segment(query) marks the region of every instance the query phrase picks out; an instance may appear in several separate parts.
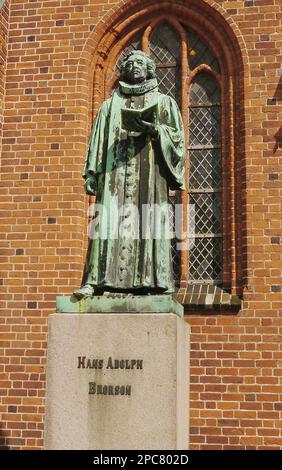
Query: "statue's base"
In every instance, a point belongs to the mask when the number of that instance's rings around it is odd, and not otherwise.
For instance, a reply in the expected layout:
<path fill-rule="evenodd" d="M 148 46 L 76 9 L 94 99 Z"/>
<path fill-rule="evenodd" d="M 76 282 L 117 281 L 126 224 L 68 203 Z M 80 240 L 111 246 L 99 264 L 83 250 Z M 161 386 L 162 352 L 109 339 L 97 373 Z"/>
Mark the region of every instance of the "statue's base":
<path fill-rule="evenodd" d="M 56 305 L 58 313 L 141 313 L 174 313 L 183 318 L 183 306 L 180 304 L 170 295 L 165 294 L 161 295 L 144 295 L 108 294 L 106 295 L 90 297 L 85 299 L 79 300 L 74 296 L 58 296 Z"/>
<path fill-rule="evenodd" d="M 45 444 L 46 449 L 114 450 L 119 449 L 188 449 L 188 382 L 189 326 L 177 314 L 159 313 L 148 313 L 83 314 L 69 313 L 49 315 L 49 326 Z"/>

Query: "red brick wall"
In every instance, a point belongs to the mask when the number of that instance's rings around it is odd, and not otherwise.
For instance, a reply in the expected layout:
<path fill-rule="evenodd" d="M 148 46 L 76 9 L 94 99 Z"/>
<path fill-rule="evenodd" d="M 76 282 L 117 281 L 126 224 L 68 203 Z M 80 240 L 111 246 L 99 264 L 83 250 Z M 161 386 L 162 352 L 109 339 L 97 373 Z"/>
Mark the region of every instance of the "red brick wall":
<path fill-rule="evenodd" d="M 7 0 L 0 10 L 0 139 L 2 135 L 3 115 L 3 110 L 5 83 L 6 62 L 7 56 L 8 23 L 9 15 L 9 3 Z"/>
<path fill-rule="evenodd" d="M 5 93 L 2 151 L 1 208 L 3 219 L 0 229 L 1 268 L 0 335 L 0 378 L 2 422 L 0 432 L 0 445 L 4 448 L 43 448 L 43 438 L 46 347 L 48 314 L 55 311 L 55 297 L 59 294 L 70 294 L 80 283 L 86 244 L 86 208 L 88 202 L 82 191 L 81 173 L 91 122 L 91 83 L 89 69 L 99 34 L 120 2 L 96 2 L 92 0 L 11 1 Z M 281 448 L 281 366 L 282 362 L 281 341 L 281 187 L 278 164 L 281 157 L 281 85 L 282 41 L 282 0 L 219 1 L 191 0 L 190 4 L 209 4 L 219 11 L 233 30 L 242 49 L 245 75 L 244 99 L 245 113 L 245 161 L 241 163 L 245 173 L 242 186 L 242 211 L 248 223 L 242 229 L 244 263 L 247 275 L 243 306 L 238 313 L 188 312 L 187 320 L 192 326 L 191 382 L 191 449 L 239 448 L 248 449 Z M 125 8 L 130 8 L 131 2 L 125 2 Z M 237 227 L 241 228 L 238 214 Z"/>

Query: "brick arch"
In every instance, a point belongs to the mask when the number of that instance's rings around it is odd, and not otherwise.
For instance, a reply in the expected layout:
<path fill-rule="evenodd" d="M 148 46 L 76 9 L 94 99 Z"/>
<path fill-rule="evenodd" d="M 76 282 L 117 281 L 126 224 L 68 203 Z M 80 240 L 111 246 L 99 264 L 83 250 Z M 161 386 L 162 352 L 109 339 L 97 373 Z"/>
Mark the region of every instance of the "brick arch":
<path fill-rule="evenodd" d="M 123 0 L 105 14 L 90 34 L 83 48 L 77 68 L 77 84 L 83 77 L 86 81 L 88 88 L 88 97 L 93 105 L 94 111 L 103 98 L 105 90 L 101 78 L 105 69 L 114 64 L 117 56 L 128 40 L 132 30 L 148 23 L 148 18 L 157 18 L 161 10 L 162 16 L 166 14 L 175 16 L 200 34 L 209 44 L 213 51 L 218 50 L 219 46 L 224 52 L 224 57 L 228 66 L 228 71 L 236 75 L 234 68 L 235 64 L 239 65 L 237 72 L 242 72 L 247 81 L 249 76 L 249 60 L 244 38 L 239 28 L 230 15 L 224 8 L 213 0 L 192 0 L 188 2 L 184 0 L 171 1 L 141 0 Z"/>
<path fill-rule="evenodd" d="M 238 293 L 245 281 L 242 277 L 241 252 L 237 247 L 242 245 L 241 235 L 242 231 L 242 220 L 238 225 L 241 203 L 240 191 L 236 189 L 243 178 L 242 172 L 244 168 L 244 114 L 243 105 L 244 81 L 248 83 L 249 75 L 249 60 L 243 37 L 238 27 L 228 13 L 219 5 L 211 0 L 170 1 L 132 0 L 128 2 L 122 1 L 105 15 L 91 33 L 83 49 L 77 68 L 77 86 L 83 85 L 83 100 L 88 103 L 83 109 L 84 116 L 81 114 L 82 131 L 85 136 L 85 151 L 92 121 L 97 109 L 106 96 L 105 77 L 111 73 L 119 55 L 134 33 L 158 19 L 160 14 L 165 22 L 165 17 L 180 19 L 182 24 L 198 33 L 208 45 L 218 60 L 225 79 L 223 88 L 228 110 L 223 120 L 223 126 L 230 127 L 224 138 L 224 151 L 226 155 L 223 170 L 230 186 L 230 194 L 225 194 L 223 198 L 223 204 L 226 208 L 225 217 L 223 224 L 229 232 L 224 235 L 226 240 L 225 250 L 232 261 L 228 272 L 224 272 L 223 279 L 224 285 L 231 288 L 234 293 Z"/>
<path fill-rule="evenodd" d="M 191 74 L 188 81 L 188 87 L 190 87 L 193 82 L 197 77 L 200 73 L 208 73 L 214 77 L 220 86 L 222 86 L 222 81 L 219 73 L 215 72 L 211 67 L 205 64 L 201 64 L 194 69 Z"/>

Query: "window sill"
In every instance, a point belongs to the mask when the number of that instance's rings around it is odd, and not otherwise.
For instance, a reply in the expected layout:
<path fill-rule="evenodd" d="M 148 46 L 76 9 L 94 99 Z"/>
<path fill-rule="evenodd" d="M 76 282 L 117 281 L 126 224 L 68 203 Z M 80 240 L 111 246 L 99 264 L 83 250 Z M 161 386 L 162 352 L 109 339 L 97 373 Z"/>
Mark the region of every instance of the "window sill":
<path fill-rule="evenodd" d="M 218 310 L 240 310 L 242 303 L 242 299 L 237 295 L 232 294 L 218 286 L 212 285 L 201 284 L 199 285 L 190 285 L 185 288 L 180 288 L 174 295 L 175 300 L 182 304 L 186 310 L 194 310 L 205 309 L 209 310 L 213 309 Z"/>

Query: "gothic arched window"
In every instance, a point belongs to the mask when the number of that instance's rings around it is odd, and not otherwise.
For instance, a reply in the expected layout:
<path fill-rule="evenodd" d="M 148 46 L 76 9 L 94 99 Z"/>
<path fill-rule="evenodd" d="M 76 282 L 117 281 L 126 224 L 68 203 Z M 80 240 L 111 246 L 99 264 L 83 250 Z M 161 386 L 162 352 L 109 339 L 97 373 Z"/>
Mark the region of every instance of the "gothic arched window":
<path fill-rule="evenodd" d="M 230 120 L 227 127 L 229 106 L 223 99 L 228 88 L 228 74 L 223 69 L 220 55 L 215 51 L 214 46 L 204 39 L 205 35 L 190 28 L 182 20 L 166 16 L 154 20 L 150 23 L 127 34 L 119 61 L 131 50 L 138 49 L 149 52 L 157 66 L 157 75 L 160 92 L 170 95 L 178 102 L 182 115 L 186 140 L 186 176 L 187 190 L 183 193 L 170 192 L 170 199 L 173 204 L 181 202 L 185 208 L 190 207 L 189 215 L 184 217 L 184 228 L 187 232 L 190 241 L 188 249 L 184 251 L 177 250 L 177 239 L 172 242 L 174 267 L 176 279 L 180 279 L 182 286 L 202 284 L 231 287 L 231 268 L 227 266 L 231 248 L 227 226 L 230 216 L 226 189 L 229 181 L 228 156 L 229 156 L 228 139 Z M 106 95 L 117 80 L 117 70 L 114 69 L 112 77 L 107 74 L 105 84 Z M 171 224 L 175 223 L 173 210 L 171 216 Z M 190 214 L 194 214 L 193 224 L 190 219 Z"/>

